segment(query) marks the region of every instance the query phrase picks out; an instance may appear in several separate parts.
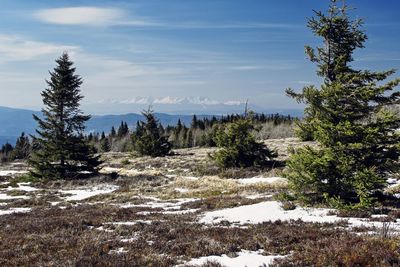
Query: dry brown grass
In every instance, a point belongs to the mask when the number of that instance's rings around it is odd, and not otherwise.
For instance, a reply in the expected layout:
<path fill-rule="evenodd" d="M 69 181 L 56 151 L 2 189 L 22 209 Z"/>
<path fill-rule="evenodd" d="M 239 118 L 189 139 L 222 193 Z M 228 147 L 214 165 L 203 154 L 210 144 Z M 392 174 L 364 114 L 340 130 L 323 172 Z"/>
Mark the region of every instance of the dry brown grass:
<path fill-rule="evenodd" d="M 81 205 L 69 207 L 65 209 L 51 208 L 38 209 L 27 214 L 17 214 L 0 216 L 0 266 L 31 266 L 35 265 L 58 266 L 171 266 L 192 258 L 210 255 L 218 255 L 241 251 L 242 249 L 253 250 L 264 249 L 266 254 L 287 254 L 301 249 L 303 245 L 321 239 L 335 239 L 339 236 L 348 234 L 337 229 L 333 225 L 321 224 L 309 224 L 301 222 L 282 223 L 280 222 L 251 225 L 246 228 L 208 227 L 195 223 L 195 215 L 172 215 L 157 213 L 144 214 L 139 212 L 148 211 L 154 211 L 154 209 L 140 207 L 130 208 L 120 208 L 116 206 L 102 205 Z M 109 222 L 135 221 L 142 220 L 146 222 L 130 225 L 116 225 Z M 125 253 L 113 253 L 120 248 L 124 248 Z M 133 238 L 130 243 L 123 240 Z"/>

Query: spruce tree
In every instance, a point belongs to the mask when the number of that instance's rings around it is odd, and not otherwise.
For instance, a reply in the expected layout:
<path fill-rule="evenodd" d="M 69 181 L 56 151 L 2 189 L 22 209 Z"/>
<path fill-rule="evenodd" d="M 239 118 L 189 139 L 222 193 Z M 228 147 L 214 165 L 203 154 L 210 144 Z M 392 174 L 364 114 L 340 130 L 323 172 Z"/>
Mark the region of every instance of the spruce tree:
<path fill-rule="evenodd" d="M 107 137 L 105 137 L 101 139 L 100 142 L 100 150 L 103 152 L 109 152 L 111 150 L 111 146 L 109 141 Z"/>
<path fill-rule="evenodd" d="M 162 134 L 162 130 L 159 125 L 158 121 L 155 116 L 153 111 L 150 108 L 142 113 L 146 120 L 146 122 L 141 122 L 141 126 L 139 127 L 141 131 L 141 135 L 137 136 L 137 138 L 134 147 L 137 152 L 142 155 L 146 155 L 154 157 L 165 156 L 169 153 L 171 149 L 171 145 L 168 141 L 168 138 Z"/>
<path fill-rule="evenodd" d="M 250 116 L 246 118 L 240 118 L 233 122 L 229 123 L 226 127 L 220 128 L 217 131 L 214 140 L 216 144 L 220 149 L 213 155 L 211 156 L 220 166 L 225 168 L 230 167 L 250 167 L 254 166 L 259 167 L 265 166 L 273 162 L 273 160 L 277 155 L 275 152 L 269 149 L 262 143 L 256 141 L 252 132 L 256 130 L 254 126 L 254 122 Z"/>
<path fill-rule="evenodd" d="M 113 125 L 110 132 L 110 137 L 112 138 L 116 136 L 116 131 Z"/>
<path fill-rule="evenodd" d="M 79 101 L 84 97 L 80 93 L 80 87 L 82 83 L 82 78 L 75 74 L 75 68 L 69 58 L 68 54 L 64 53 L 60 58 L 56 60 L 57 65 L 50 74 L 50 80 L 46 80 L 48 87 L 41 94 L 43 98 L 43 102 L 45 106 L 42 110 L 43 118 L 33 115 L 38 124 L 37 136 L 32 136 L 36 149 L 30 159 L 29 162 L 33 169 L 30 173 L 35 177 L 49 179 L 62 179 L 79 177 L 83 173 L 95 173 L 100 162 L 93 154 L 95 149 L 90 147 L 84 138 L 82 134 L 85 128 L 84 124 L 90 117 L 81 113 Z"/>
<path fill-rule="evenodd" d="M 328 13 L 316 12 L 315 17 L 310 19 L 308 25 L 315 35 L 323 38 L 323 45 L 316 50 L 307 46 L 306 51 L 311 61 L 316 63 L 318 67 L 318 75 L 323 77 L 324 81 L 320 88 L 311 85 L 304 88 L 301 93 L 295 93 L 292 89 L 287 90 L 288 95 L 305 104 L 305 118 L 299 125 L 300 130 L 298 134 L 302 137 L 309 135 L 318 142 L 320 148 L 305 147 L 293 152 L 287 164 L 286 176 L 297 195 L 307 201 L 322 201 L 327 199 L 329 203 L 344 204 L 352 204 L 348 207 L 372 207 L 374 199 L 374 194 L 382 189 L 388 176 L 399 169 L 398 161 L 400 137 L 396 131 L 400 126 L 399 117 L 389 111 L 389 107 L 399 102 L 399 92 L 392 92 L 396 86 L 400 83 L 400 79 L 384 82 L 390 75 L 394 74 L 394 70 L 378 72 L 363 70 L 354 70 L 350 64 L 353 60 L 353 53 L 358 48 L 363 48 L 367 37 L 361 27 L 363 23 L 360 19 L 352 20 L 347 13 L 347 6 L 340 7 L 332 0 Z"/>
<path fill-rule="evenodd" d="M 19 159 L 26 159 L 29 157 L 31 149 L 31 145 L 28 136 L 27 137 L 23 131 L 21 135 L 18 139 L 17 139 L 15 147 L 12 152 L 10 156 L 11 161 L 12 160 Z"/>

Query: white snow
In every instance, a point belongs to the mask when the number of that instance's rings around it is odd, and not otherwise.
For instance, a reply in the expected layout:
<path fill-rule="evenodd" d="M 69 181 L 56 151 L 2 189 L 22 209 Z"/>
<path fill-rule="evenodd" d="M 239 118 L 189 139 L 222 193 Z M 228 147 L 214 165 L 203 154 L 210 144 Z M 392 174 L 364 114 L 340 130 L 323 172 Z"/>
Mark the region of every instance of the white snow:
<path fill-rule="evenodd" d="M 23 171 L 7 170 L 4 170 L 0 171 L 0 176 L 8 176 L 18 174 L 25 174 L 29 172 L 27 171 Z"/>
<path fill-rule="evenodd" d="M 69 196 L 65 197 L 65 200 L 70 201 L 78 201 L 82 200 L 101 194 L 105 194 L 110 193 L 118 189 L 118 186 L 112 185 L 99 185 L 92 188 L 85 188 L 70 190 L 60 190 L 59 192 L 63 193 L 64 194 L 71 194 L 71 196 Z"/>
<path fill-rule="evenodd" d="M 328 215 L 328 212 L 332 209 L 312 208 L 306 208 L 298 207 L 293 210 L 283 210 L 280 203 L 276 201 L 266 201 L 260 203 L 232 208 L 206 212 L 200 220 L 201 223 L 214 224 L 224 221 L 228 221 L 232 223 L 241 224 L 255 224 L 269 221 L 274 222 L 279 220 L 284 221 L 295 220 L 299 219 L 306 222 L 325 223 L 333 223 L 341 221 L 348 221 L 351 227 L 357 227 L 364 226 L 382 228 L 382 222 L 370 221 L 368 219 L 358 218 L 345 218 L 334 215 Z M 400 231 L 400 218 L 396 222 L 392 223 L 392 228 Z"/>
<path fill-rule="evenodd" d="M 265 198 L 269 198 L 273 196 L 273 194 L 256 194 L 254 195 L 250 195 L 246 196 L 246 198 L 251 199 Z"/>
<path fill-rule="evenodd" d="M 393 188 L 399 186 L 400 186 L 400 178 L 399 180 L 394 178 L 389 178 L 388 180 L 387 178 L 388 188 Z"/>
<path fill-rule="evenodd" d="M 13 187 L 9 186 L 6 190 L 10 191 L 11 190 L 19 190 L 29 192 L 31 192 L 39 190 L 39 189 L 29 186 L 31 184 L 29 183 L 17 183 L 18 187 Z"/>
<path fill-rule="evenodd" d="M 126 248 L 122 247 L 121 247 L 115 250 L 111 250 L 110 249 L 109 254 L 113 254 L 113 253 L 117 254 L 126 253 L 129 251 L 124 249 Z"/>
<path fill-rule="evenodd" d="M 261 183 L 273 184 L 274 183 L 286 183 L 287 181 L 287 179 L 280 177 L 253 177 L 251 178 L 232 179 L 230 179 L 237 182 L 241 184 L 247 185 Z"/>
<path fill-rule="evenodd" d="M 163 201 L 159 199 L 153 198 L 153 201 L 148 202 L 144 204 L 124 204 L 120 206 L 123 208 L 139 207 L 156 208 L 161 208 L 165 210 L 179 210 L 181 209 L 181 205 L 198 200 L 199 199 L 193 198 L 183 198 L 176 201 Z"/>
<path fill-rule="evenodd" d="M 104 223 L 106 224 L 119 225 L 123 225 L 130 226 L 135 225 L 140 223 L 145 224 L 150 224 L 153 222 L 150 220 L 135 220 L 135 221 L 119 222 L 114 222 Z"/>
<path fill-rule="evenodd" d="M 174 190 L 177 192 L 181 193 L 185 193 L 189 191 L 189 189 L 185 188 L 175 188 Z"/>
<path fill-rule="evenodd" d="M 12 209 L 4 210 L 0 210 L 0 215 L 3 215 L 15 213 L 22 213 L 31 211 L 31 208 L 10 208 Z"/>
<path fill-rule="evenodd" d="M 268 266 L 273 263 L 274 259 L 282 258 L 285 256 L 275 255 L 277 256 L 270 255 L 268 256 L 260 255 L 261 251 L 256 252 L 243 250 L 239 252 L 237 257 L 232 258 L 226 255 L 218 256 L 209 256 L 193 259 L 184 264 L 198 266 L 204 264 L 208 261 L 214 261 L 219 263 L 224 266 L 235 267 L 258 267 L 263 265 Z"/>
<path fill-rule="evenodd" d="M 17 199 L 29 199 L 29 197 L 24 195 L 19 195 L 15 196 L 4 194 L 5 193 L 0 193 L 0 200 L 4 200 Z"/>
<path fill-rule="evenodd" d="M 187 180 L 193 180 L 191 181 L 199 180 L 199 177 L 191 176 L 182 176 L 184 177 L 180 177 Z"/>
<path fill-rule="evenodd" d="M 187 210 L 183 210 L 169 211 L 160 212 L 163 214 L 169 214 L 174 215 L 185 214 L 197 212 L 197 211 L 201 209 L 188 209 Z"/>

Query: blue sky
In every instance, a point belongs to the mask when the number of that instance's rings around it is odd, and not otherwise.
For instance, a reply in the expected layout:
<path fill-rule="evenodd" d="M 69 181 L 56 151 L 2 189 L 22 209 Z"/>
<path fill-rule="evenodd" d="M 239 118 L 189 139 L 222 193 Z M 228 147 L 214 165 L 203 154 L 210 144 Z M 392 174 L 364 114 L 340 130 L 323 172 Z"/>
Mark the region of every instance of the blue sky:
<path fill-rule="evenodd" d="M 133 103 L 142 101 L 149 96 L 168 103 L 174 103 L 185 97 L 201 98 L 208 103 L 238 103 L 248 99 L 255 105 L 267 108 L 294 108 L 295 102 L 285 96 L 284 91 L 287 87 L 298 89 L 307 84 L 314 83 L 318 84 L 320 80 L 315 74 L 315 66 L 306 59 L 304 52 L 304 44 L 317 45 L 320 41 L 306 27 L 307 18 L 313 15 L 312 10 L 325 10 L 330 1 L 312 0 L 188 0 L 88 1 L 58 1 L 2 0 L 0 12 L 0 105 L 38 109 L 42 106 L 40 92 L 44 89 L 48 71 L 54 67 L 54 60 L 64 51 L 68 51 L 76 64 L 78 73 L 85 79 L 81 90 L 85 96 L 84 106 L 96 105 L 94 112 L 101 113 L 101 106 L 110 103 Z M 365 19 L 365 29 L 369 38 L 364 49 L 356 52 L 354 66 L 376 70 L 400 67 L 400 17 L 398 13 L 400 2 L 396 0 L 347 0 L 348 4 L 357 8 L 352 14 Z"/>

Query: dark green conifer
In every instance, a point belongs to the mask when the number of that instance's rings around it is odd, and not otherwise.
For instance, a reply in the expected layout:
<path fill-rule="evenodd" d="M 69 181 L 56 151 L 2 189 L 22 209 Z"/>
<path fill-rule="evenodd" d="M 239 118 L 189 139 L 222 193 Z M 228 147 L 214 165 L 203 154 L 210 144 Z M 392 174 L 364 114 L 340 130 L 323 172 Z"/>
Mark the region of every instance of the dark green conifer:
<path fill-rule="evenodd" d="M 146 118 L 146 122 L 142 122 L 140 127 L 142 131 L 141 135 L 137 137 L 134 147 L 137 152 L 142 155 L 146 155 L 154 157 L 163 156 L 167 155 L 171 149 L 171 145 L 168 141 L 167 137 L 163 135 L 153 111 L 149 108 L 149 109 L 141 114 Z"/>
<path fill-rule="evenodd" d="M 315 50 L 307 46 L 306 51 L 312 61 L 318 65 L 318 74 L 325 79 L 320 88 L 311 85 L 304 88 L 301 93 L 296 93 L 290 89 L 286 92 L 298 101 L 306 104 L 305 119 L 299 124 L 300 128 L 298 135 L 311 137 L 319 143 L 319 148 L 306 147 L 293 152 L 287 166 L 286 176 L 297 195 L 305 200 L 312 201 L 327 200 L 331 203 L 352 203 L 359 207 L 369 207 L 373 205 L 373 194 L 383 187 L 388 176 L 399 169 L 399 133 L 395 131 L 400 127 L 399 117 L 389 111 L 389 107 L 399 102 L 399 92 L 391 92 L 400 82 L 400 78 L 384 83 L 389 76 L 394 74 L 394 70 L 379 72 L 353 69 L 350 64 L 353 60 L 353 53 L 355 49 L 364 47 L 364 43 L 367 37 L 361 28 L 362 20 L 351 20 L 348 15 L 346 6 L 339 8 L 333 0 L 328 13 L 316 12 L 316 17 L 310 19 L 308 25 L 314 34 L 322 38 L 324 45 Z"/>
<path fill-rule="evenodd" d="M 258 167 L 267 165 L 277 156 L 276 153 L 270 150 L 262 143 L 256 141 L 252 133 L 255 128 L 252 120 L 249 116 L 248 118 L 240 118 L 235 121 L 230 123 L 225 127 L 218 129 L 214 140 L 217 146 L 220 148 L 212 157 L 221 167 L 245 167 L 258 166 Z"/>
<path fill-rule="evenodd" d="M 25 135 L 24 131 L 18 139 L 17 138 L 16 144 L 10 156 L 11 161 L 12 160 L 19 159 L 26 159 L 29 157 L 31 150 L 31 145 L 29 139 L 29 137 Z"/>
<path fill-rule="evenodd" d="M 43 120 L 34 114 L 34 119 L 38 122 L 37 136 L 31 136 L 37 148 L 28 162 L 33 168 L 31 174 L 36 177 L 48 179 L 62 179 L 79 177 L 83 173 L 91 172 L 95 173 L 100 162 L 93 154 L 95 150 L 87 144 L 82 134 L 85 128 L 84 124 L 90 117 L 81 113 L 79 101 L 84 97 L 80 93 L 80 87 L 82 83 L 81 77 L 75 74 L 75 69 L 66 52 L 60 58 L 56 60 L 57 65 L 53 72 L 50 72 L 50 80 L 46 81 L 49 87 L 42 92 L 43 102 L 45 106 L 42 110 L 43 116 Z"/>

